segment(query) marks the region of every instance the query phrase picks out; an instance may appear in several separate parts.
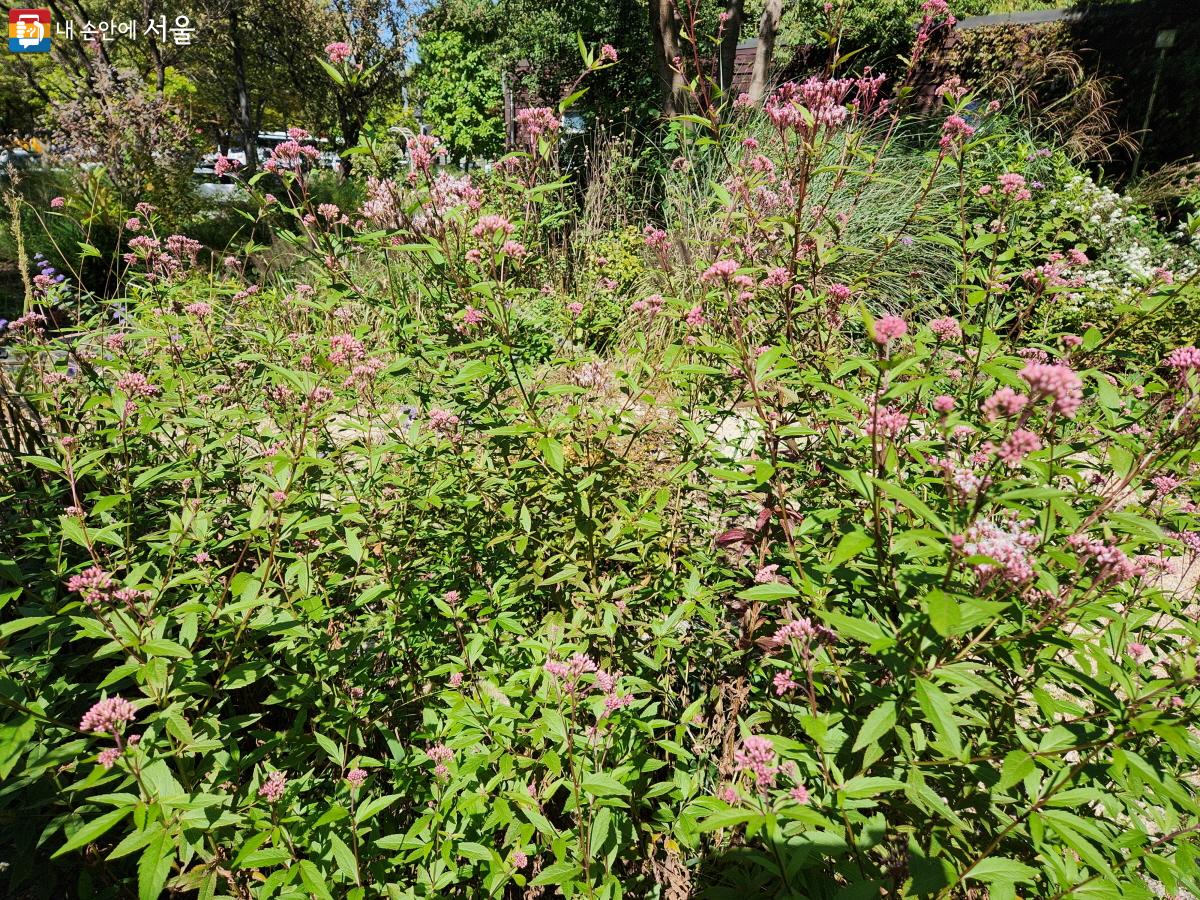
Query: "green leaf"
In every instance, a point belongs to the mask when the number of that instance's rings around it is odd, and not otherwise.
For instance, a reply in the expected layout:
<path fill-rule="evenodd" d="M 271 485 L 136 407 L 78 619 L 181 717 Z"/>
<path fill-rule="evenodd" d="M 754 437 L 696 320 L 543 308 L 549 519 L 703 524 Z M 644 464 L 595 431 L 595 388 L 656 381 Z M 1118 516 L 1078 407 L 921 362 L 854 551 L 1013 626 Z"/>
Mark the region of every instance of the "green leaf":
<path fill-rule="evenodd" d="M 1002 765 L 1000 777 L 996 785 L 996 790 L 1005 791 L 1020 782 L 1035 769 L 1035 764 L 1031 755 L 1025 751 L 1015 750 L 1007 754 Z"/>
<path fill-rule="evenodd" d="M 491 862 L 493 857 L 492 851 L 488 848 L 478 843 L 472 842 L 463 842 L 456 845 L 456 848 L 459 853 L 469 859 L 481 862 Z"/>
<path fill-rule="evenodd" d="M 555 438 L 545 437 L 538 441 L 537 446 L 548 466 L 556 472 L 561 474 L 564 470 L 564 454 L 562 446 Z"/>
<path fill-rule="evenodd" d="M 961 613 L 959 604 L 955 599 L 944 592 L 939 590 L 933 590 L 927 597 L 925 603 L 930 622 L 936 632 L 943 637 L 948 637 L 956 633 L 961 623 Z"/>
<path fill-rule="evenodd" d="M 71 835 L 66 844 L 53 854 L 52 858 L 56 858 L 66 853 L 88 844 L 94 841 L 105 833 L 132 811 L 133 807 L 125 807 L 105 814 L 89 822 L 81 827 Z"/>
<path fill-rule="evenodd" d="M 159 900 L 171 871 L 175 850 L 171 836 L 165 831 L 160 830 L 153 840 L 147 845 L 138 861 L 138 892 L 139 900 Z"/>
<path fill-rule="evenodd" d="M 902 782 L 893 778 L 873 776 L 856 776 L 845 783 L 842 788 L 847 797 L 854 798 L 863 798 L 872 797 L 882 793 L 905 790 L 906 785 Z"/>
<path fill-rule="evenodd" d="M 761 814 L 749 809 L 737 807 L 729 809 L 717 811 L 703 819 L 699 825 L 700 831 L 705 832 L 734 827 L 761 818 Z"/>
<path fill-rule="evenodd" d="M 318 867 L 311 860 L 301 860 L 299 864 L 299 870 L 302 882 L 309 892 L 324 900 L 333 900 L 323 875 Z"/>
<path fill-rule="evenodd" d="M 344 753 L 341 747 L 328 737 L 317 732 L 313 732 L 313 736 L 318 744 L 330 759 L 340 767 L 344 766 L 345 762 Z"/>
<path fill-rule="evenodd" d="M 340 86 L 344 86 L 346 82 L 344 76 L 326 60 L 317 57 L 317 61 L 335 83 Z"/>
<path fill-rule="evenodd" d="M 363 547 L 356 529 L 347 528 L 345 532 L 345 542 L 348 554 L 355 563 L 361 563 L 363 555 Z"/>
<path fill-rule="evenodd" d="M 1009 883 L 1022 882 L 1034 883 L 1038 871 L 1018 861 L 1002 857 L 990 857 L 980 862 L 969 871 L 965 877 L 988 883 L 997 882 L 1005 882 Z"/>
<path fill-rule="evenodd" d="M 388 807 L 401 798 L 400 794 L 394 794 L 371 799 L 362 805 L 358 810 L 355 817 L 356 824 L 361 824 Z"/>
<path fill-rule="evenodd" d="M 161 657 L 189 658 L 192 654 L 189 650 L 178 643 L 164 638 L 147 640 L 143 646 L 149 655 Z"/>
<path fill-rule="evenodd" d="M 20 717 L 12 721 L 0 724 L 0 779 L 6 779 L 24 755 L 25 748 L 35 733 L 36 720 L 32 715 Z"/>
<path fill-rule="evenodd" d="M 879 625 L 861 617 L 854 617 L 831 610 L 817 610 L 818 616 L 835 631 L 840 635 L 864 642 L 875 648 L 889 646 L 895 643 L 894 639 L 885 633 Z"/>
<path fill-rule="evenodd" d="M 81 521 L 75 517 L 62 516 L 61 519 L 61 527 L 64 538 L 69 541 L 77 545 L 86 549 L 90 546 L 86 533 Z"/>
<path fill-rule="evenodd" d="M 800 592 L 789 584 L 779 583 L 768 583 L 754 586 L 739 592 L 736 596 L 740 599 L 761 602 L 770 602 L 782 599 L 798 596 Z"/>
<path fill-rule="evenodd" d="M 581 783 L 583 789 L 594 796 L 629 795 L 631 790 L 611 775 L 599 773 L 584 777 Z"/>
<path fill-rule="evenodd" d="M 600 854 L 605 841 L 610 833 L 612 821 L 612 813 L 610 807 L 601 807 L 594 817 L 591 830 L 590 843 L 592 854 Z"/>
<path fill-rule="evenodd" d="M 896 704 L 890 700 L 881 704 L 870 713 L 860 730 L 851 750 L 857 751 L 862 749 L 870 744 L 875 743 L 882 737 L 891 731 L 897 721 Z"/>
<path fill-rule="evenodd" d="M 874 539 L 871 535 L 862 530 L 853 530 L 842 537 L 829 561 L 829 565 L 835 568 L 850 559 L 860 554 L 865 550 L 873 545 Z"/>
<path fill-rule="evenodd" d="M 339 871 L 350 881 L 357 882 L 358 878 L 357 864 L 353 853 L 344 841 L 334 833 L 330 837 L 333 854 Z"/>
<path fill-rule="evenodd" d="M 958 757 L 962 752 L 961 737 L 949 698 L 943 692 L 930 682 L 924 679 L 918 679 L 915 688 L 917 699 L 926 717 L 934 727 L 941 741 L 951 756 Z"/>
<path fill-rule="evenodd" d="M 923 520 L 934 527 L 944 535 L 950 533 L 944 521 L 926 504 L 910 491 L 893 482 L 873 479 L 875 486 L 896 500 L 903 506 Z"/>
<path fill-rule="evenodd" d="M 579 864 L 566 861 L 555 863 L 542 870 L 540 874 L 529 883 L 533 886 L 550 885 L 560 885 L 568 883 L 580 874 L 582 870 Z"/>

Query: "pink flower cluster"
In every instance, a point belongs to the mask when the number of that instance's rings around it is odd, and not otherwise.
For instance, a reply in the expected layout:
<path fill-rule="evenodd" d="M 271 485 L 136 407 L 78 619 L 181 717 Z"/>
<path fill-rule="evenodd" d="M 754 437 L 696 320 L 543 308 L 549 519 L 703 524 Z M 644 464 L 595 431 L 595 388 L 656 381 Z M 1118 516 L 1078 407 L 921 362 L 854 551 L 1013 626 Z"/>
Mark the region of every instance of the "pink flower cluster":
<path fill-rule="evenodd" d="M 1065 256 L 1061 253 L 1055 252 L 1048 255 L 1046 263 L 1022 272 L 1021 277 L 1026 284 L 1036 288 L 1054 287 L 1080 288 L 1086 283 L 1082 274 L 1070 274 L 1071 269 L 1087 264 L 1088 260 L 1086 254 L 1073 249 Z"/>
<path fill-rule="evenodd" d="M 668 233 L 664 230 L 647 225 L 644 230 L 645 242 L 648 248 L 660 254 L 665 252 L 669 246 L 669 238 Z"/>
<path fill-rule="evenodd" d="M 739 267 L 737 261 L 726 259 L 714 261 L 700 276 L 702 282 L 711 282 L 719 279 L 727 281 L 733 276 Z"/>
<path fill-rule="evenodd" d="M 944 317 L 932 321 L 928 324 L 931 330 L 941 341 L 959 340 L 962 336 L 962 327 L 956 319 L 949 317 Z"/>
<path fill-rule="evenodd" d="M 356 363 L 350 367 L 350 374 L 342 381 L 342 386 L 346 388 L 356 387 L 364 387 L 371 384 L 387 366 L 387 362 L 379 357 L 371 357 Z"/>
<path fill-rule="evenodd" d="M 981 583 L 985 584 L 997 577 L 1015 585 L 1023 585 L 1035 575 L 1029 552 L 1038 545 L 1039 540 L 1032 521 L 1012 523 L 1007 529 L 988 519 L 979 519 L 967 532 L 964 539 L 959 539 L 960 549 L 966 556 L 987 556 L 995 562 L 978 562 L 973 565 Z"/>
<path fill-rule="evenodd" d="M 1068 366 L 1059 364 L 1053 365 L 1030 363 L 1020 372 L 1021 377 L 1029 384 L 1031 392 L 1036 396 L 1051 398 L 1051 410 L 1069 418 L 1074 416 L 1082 402 L 1082 382 L 1078 375 Z"/>
<path fill-rule="evenodd" d="M 665 304 L 664 298 L 659 294 L 651 294 L 643 300 L 634 301 L 630 307 L 631 312 L 636 313 L 646 313 L 649 317 L 653 318 L 660 314 Z"/>
<path fill-rule="evenodd" d="M 866 435 L 893 439 L 899 436 L 908 426 L 910 417 L 894 404 L 881 407 L 876 404 L 865 424 Z"/>
<path fill-rule="evenodd" d="M 976 133 L 976 128 L 968 123 L 960 115 L 954 114 L 944 120 L 942 127 L 942 135 L 939 142 L 940 147 L 945 151 L 949 151 L 959 146 Z"/>
<path fill-rule="evenodd" d="M 361 341 L 349 334 L 339 334 L 331 337 L 330 342 L 330 351 L 328 357 L 329 361 L 335 365 L 343 365 L 366 358 L 366 350 Z"/>
<path fill-rule="evenodd" d="M 539 138 L 548 133 L 557 132 L 561 127 L 561 122 L 549 107 L 531 107 L 519 110 L 515 119 L 519 129 L 525 136 L 527 141 L 531 147 L 536 145 Z"/>
<path fill-rule="evenodd" d="M 748 773 L 753 777 L 757 787 L 762 790 L 773 786 L 779 769 L 776 763 L 776 752 L 770 740 L 761 736 L 754 735 L 744 739 L 739 748 L 735 751 L 734 760 L 737 771 Z"/>
<path fill-rule="evenodd" d="M 8 324 L 8 330 L 15 332 L 26 330 L 39 334 L 45 330 L 41 327 L 46 321 L 46 316 L 42 313 L 35 311 L 30 311 Z"/>
<path fill-rule="evenodd" d="M 853 116 L 861 118 L 882 113 L 888 102 L 878 102 L 885 75 L 872 76 L 868 68 L 860 78 L 822 78 L 814 75 L 801 83 L 789 82 L 782 85 L 768 98 L 764 108 L 768 118 L 779 131 L 794 131 L 809 139 L 821 129 L 831 132 L 841 128 Z"/>
<path fill-rule="evenodd" d="M 792 276 L 787 268 L 780 266 L 772 268 L 762 282 L 764 287 L 781 288 L 788 288 L 792 282 Z M 831 298 L 837 298 L 837 291 L 844 291 L 847 299 L 850 292 L 849 288 L 844 285 L 833 284 L 827 288 L 827 292 Z"/>
<path fill-rule="evenodd" d="M 361 788 L 368 775 L 367 770 L 360 768 L 354 768 L 349 771 L 346 776 L 346 780 L 351 787 L 355 789 Z"/>
<path fill-rule="evenodd" d="M 330 224 L 339 224 L 344 225 L 349 223 L 349 217 L 342 213 L 338 206 L 332 203 L 320 203 L 316 211 L 320 217 L 325 219 Z"/>
<path fill-rule="evenodd" d="M 1081 559 L 1092 560 L 1098 568 L 1097 579 L 1101 581 L 1120 583 L 1146 574 L 1151 566 L 1150 558 L 1146 557 L 1131 558 L 1112 541 L 1103 541 L 1089 538 L 1081 534 L 1073 534 L 1068 539 L 1068 544 L 1074 549 Z"/>
<path fill-rule="evenodd" d="M 241 167 L 240 161 L 228 158 L 223 155 L 219 155 L 214 164 L 214 175 L 219 178 L 223 177 L 231 171 L 235 171 Z M 126 229 L 133 231 L 139 231 L 141 226 L 140 220 L 135 218 L 129 220 L 126 224 Z M 130 227 L 133 223 L 137 223 L 135 227 Z"/>
<path fill-rule="evenodd" d="M 1172 475 L 1165 474 L 1153 477 L 1151 481 L 1156 493 L 1161 496 L 1166 496 L 1176 489 L 1181 483 L 1179 478 Z"/>
<path fill-rule="evenodd" d="M 72 576 L 67 583 L 68 590 L 74 593 L 79 593 L 87 603 L 98 603 L 103 601 L 111 594 L 115 587 L 115 583 L 112 575 L 99 567 L 93 566 L 80 573 Z"/>
<path fill-rule="evenodd" d="M 814 645 L 822 643 L 833 643 L 836 639 L 836 634 L 824 625 L 814 624 L 810 618 L 802 617 L 787 621 L 777 629 L 767 643 L 768 649 L 777 650 L 792 646 L 797 647 L 804 656 L 809 655 Z"/>
<path fill-rule="evenodd" d="M 1029 200 L 1032 196 L 1030 191 L 1027 187 L 1025 178 L 1021 175 L 1016 173 L 1005 173 L 999 177 L 998 182 L 1001 193 L 1007 196 L 1011 196 L 1013 200 L 1018 202 Z"/>
<path fill-rule="evenodd" d="M 429 421 L 429 427 L 435 432 L 445 437 L 453 436 L 460 422 L 459 416 L 444 409 L 436 408 L 429 411 L 428 417 Z"/>
<path fill-rule="evenodd" d="M 136 712 L 132 703 L 118 696 L 98 700 L 85 714 L 81 720 L 79 730 L 86 732 L 92 732 L 117 734 L 123 724 L 132 721 L 135 717 Z"/>
<path fill-rule="evenodd" d="M 909 327 L 903 318 L 893 315 L 886 315 L 877 320 L 874 324 L 873 340 L 880 345 L 884 345 L 907 334 Z"/>
<path fill-rule="evenodd" d="M 781 696 L 786 694 L 798 688 L 799 684 L 793 679 L 791 669 L 787 669 L 775 675 L 772 682 L 776 695 Z"/>
<path fill-rule="evenodd" d="M 476 237 L 491 237 L 497 234 L 507 236 L 513 232 L 513 225 L 504 217 L 500 215 L 490 214 L 481 217 L 472 229 L 472 234 Z"/>
<path fill-rule="evenodd" d="M 1021 412 L 1030 400 L 1026 395 L 1018 393 L 1009 387 L 1001 387 L 983 403 L 982 410 L 985 417 L 990 422 L 1002 417 L 1012 417 Z"/>
<path fill-rule="evenodd" d="M 324 51 L 330 62 L 335 65 L 338 65 L 351 57 L 353 50 L 346 42 L 332 42 L 325 46 Z"/>
<path fill-rule="evenodd" d="M 1200 349 L 1193 346 L 1187 346 L 1173 349 L 1164 360 L 1165 365 L 1175 370 L 1178 376 L 1182 379 L 1188 371 L 1200 372 Z"/>
<path fill-rule="evenodd" d="M 267 778 L 258 789 L 258 795 L 270 803 L 274 803 L 281 799 L 286 789 L 287 779 L 283 771 L 277 770 L 269 773 Z"/>
<path fill-rule="evenodd" d="M 959 498 L 968 499 L 975 497 L 981 490 L 990 485 L 991 481 L 988 477 L 979 474 L 973 469 L 958 465 L 947 459 L 931 459 L 930 462 L 944 472 L 953 493 Z"/>
<path fill-rule="evenodd" d="M 289 139 L 280 143 L 274 147 L 264 165 L 264 170 L 271 173 L 288 172 L 299 172 L 319 159 L 320 153 L 314 145 L 300 142 L 309 138 L 307 131 L 298 129 L 289 129 Z"/>
<path fill-rule="evenodd" d="M 779 564 L 770 564 L 761 567 L 756 572 L 754 579 L 756 584 L 777 583 L 784 581 L 782 576 L 778 575 Z"/>
<path fill-rule="evenodd" d="M 1139 642 L 1129 642 L 1126 647 L 1126 651 L 1130 658 L 1140 665 L 1150 658 L 1152 654 L 1148 646 Z"/>
<path fill-rule="evenodd" d="M 577 690 L 580 678 L 585 674 L 597 671 L 597 664 L 585 653 L 576 653 L 566 660 L 550 660 L 545 663 L 544 668 L 546 672 L 558 679 L 569 692 Z"/>
<path fill-rule="evenodd" d="M 1038 435 L 1025 429 L 1015 429 L 1001 444 L 997 452 L 997 457 L 1010 468 L 1015 468 L 1019 466 L 1027 455 L 1042 448 L 1043 444 Z"/>
<path fill-rule="evenodd" d="M 445 779 L 449 777 L 449 770 L 446 764 L 453 759 L 454 754 L 452 750 L 442 743 L 437 743 L 428 747 L 426 751 L 427 756 L 435 763 L 434 774 L 440 779 Z"/>
<path fill-rule="evenodd" d="M 130 398 L 148 398 L 156 396 L 161 393 L 161 388 L 150 383 L 146 376 L 139 372 L 127 372 L 120 377 L 116 384 L 116 388 Z"/>
<path fill-rule="evenodd" d="M 556 679 L 562 688 L 569 693 L 581 695 L 586 693 L 581 680 L 585 674 L 594 673 L 593 685 L 597 692 L 603 695 L 603 710 L 600 715 L 601 720 L 630 705 L 634 699 L 633 694 L 621 694 L 618 689 L 620 673 L 611 673 L 599 668 L 591 657 L 583 653 L 576 653 L 566 660 L 548 660 L 544 665 L 544 670 Z"/>
<path fill-rule="evenodd" d="M 158 239 L 145 235 L 139 235 L 128 242 L 129 252 L 123 254 L 124 261 L 131 266 L 140 262 L 145 266 L 150 281 L 171 278 L 181 273 L 185 259 L 192 265 L 196 264 L 202 245 L 197 241 L 182 235 L 171 235 L 166 240 L 165 247 Z"/>

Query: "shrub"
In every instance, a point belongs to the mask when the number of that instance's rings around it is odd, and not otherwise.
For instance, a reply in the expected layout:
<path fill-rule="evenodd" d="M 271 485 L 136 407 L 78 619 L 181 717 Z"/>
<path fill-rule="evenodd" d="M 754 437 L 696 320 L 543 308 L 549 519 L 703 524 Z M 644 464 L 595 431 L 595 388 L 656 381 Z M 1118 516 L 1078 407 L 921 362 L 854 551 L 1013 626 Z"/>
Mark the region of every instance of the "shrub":
<path fill-rule="evenodd" d="M 972 96 L 955 94 L 934 139 L 884 106 L 878 82 L 784 85 L 749 122 L 697 125 L 673 172 L 705 175 L 675 189 L 669 230 L 647 222 L 625 319 L 602 353 L 574 335 L 612 297 L 542 289 L 557 246 L 552 114 L 483 194 L 470 179 L 434 170 L 432 138 L 413 138 L 413 176 L 373 182 L 357 215 L 309 203 L 304 173 L 281 156 L 283 213 L 301 223 L 290 270 L 266 266 L 259 250 L 214 274 L 192 264 L 195 247 L 145 213 L 121 298 L 74 335 L 50 339 L 28 315 L 3 333 L 23 364 L 6 372 L 7 428 L 0 537 L 4 811 L 40 827 L 4 829 L 13 884 L 25 891 L 299 897 L 578 895 L 975 896 L 1144 896 L 1149 877 L 1172 893 L 1197 886 L 1197 623 L 1188 610 L 1199 538 L 1195 500 L 1200 352 L 1165 335 L 1141 358 L 1113 351 L 1140 311 L 1077 335 L 1052 330 L 1043 312 L 1091 266 L 1075 235 L 1040 231 L 1034 157 L 976 173 L 971 161 L 994 141 L 965 118 Z M 1195 277 L 1153 279 L 1135 307 L 1161 310 L 1193 294 Z M 920 252 L 938 260 L 937 294 L 893 291 Z M 893 211 L 870 227 L 856 220 L 866 205 Z M 879 199 L 887 186 L 907 200 L 903 214 Z"/>

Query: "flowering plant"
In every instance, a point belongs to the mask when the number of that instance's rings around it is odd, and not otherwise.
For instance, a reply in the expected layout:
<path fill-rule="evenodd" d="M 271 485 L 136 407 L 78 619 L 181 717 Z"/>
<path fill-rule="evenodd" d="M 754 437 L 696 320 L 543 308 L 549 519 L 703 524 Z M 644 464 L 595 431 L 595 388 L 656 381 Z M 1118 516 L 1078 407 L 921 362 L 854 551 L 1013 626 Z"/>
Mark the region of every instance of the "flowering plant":
<path fill-rule="evenodd" d="M 286 206 L 300 223 L 294 266 L 281 271 L 258 249 L 213 268 L 184 236 L 158 237 L 149 209 L 117 303 L 104 301 L 78 332 L 53 333 L 33 310 L 2 332 L 21 365 L 4 370 L 6 429 L 0 532 L 0 805 L 44 824 L 7 832 L 14 883 L 77 884 L 219 896 L 644 896 L 756 890 L 785 897 L 1142 895 L 1150 877 L 1170 892 L 1198 889 L 1197 702 L 1196 558 L 1200 351 L 1166 333 L 1145 359 L 1113 351 L 1122 330 L 1189 295 L 1193 278 L 1156 281 L 1148 303 L 1105 331 L 1055 332 L 1041 311 L 1091 262 L 1070 236 L 1029 251 L 1035 174 L 1008 163 L 974 177 L 988 137 L 970 96 L 951 89 L 935 133 L 915 154 L 894 143 L 909 122 L 877 76 L 786 85 L 758 109 L 697 125 L 667 183 L 666 216 L 643 225 L 642 267 L 616 338 L 599 350 L 583 340 L 597 297 L 559 292 L 558 220 L 542 211 L 564 185 L 554 166 L 555 112 L 528 116 L 525 149 L 504 159 L 490 190 L 436 168 L 437 141 L 414 136 L 408 174 L 373 180 L 360 210 L 325 209 L 308 194 L 303 134 L 275 153 Z M 903 271 L 932 259 L 952 274 L 908 279 Z"/>

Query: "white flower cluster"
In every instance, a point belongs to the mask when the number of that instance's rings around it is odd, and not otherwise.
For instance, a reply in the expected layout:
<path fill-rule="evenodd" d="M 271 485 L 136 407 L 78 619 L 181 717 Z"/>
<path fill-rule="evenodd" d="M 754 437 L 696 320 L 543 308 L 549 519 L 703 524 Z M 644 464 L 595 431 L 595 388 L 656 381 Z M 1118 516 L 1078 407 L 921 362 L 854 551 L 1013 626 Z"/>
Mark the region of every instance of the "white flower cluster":
<path fill-rule="evenodd" d="M 1200 216 L 1189 216 L 1188 221 L 1180 222 L 1176 227 L 1174 237 L 1180 244 L 1186 246 L 1195 251 L 1200 252 Z"/>
<path fill-rule="evenodd" d="M 1070 178 L 1060 195 L 1049 200 L 1048 205 L 1057 212 L 1079 221 L 1079 229 L 1089 245 L 1099 251 L 1094 263 L 1078 272 L 1085 281 L 1082 290 L 1061 294 L 1061 312 L 1077 314 L 1084 319 L 1099 318 L 1112 312 L 1115 306 L 1135 301 L 1158 276 L 1157 269 L 1171 270 L 1176 279 L 1187 278 L 1200 267 L 1200 222 L 1180 225 L 1169 244 L 1153 240 L 1155 233 L 1138 213 L 1133 200 L 1095 182 L 1086 175 Z"/>
<path fill-rule="evenodd" d="M 1050 209 L 1078 218 L 1087 230 L 1088 242 L 1094 246 L 1101 246 L 1124 232 L 1137 229 L 1141 223 L 1136 213 L 1131 209 L 1133 201 L 1106 187 L 1098 185 L 1087 175 L 1078 175 L 1071 178 L 1064 187 L 1061 195 L 1050 200 L 1048 204 Z"/>

